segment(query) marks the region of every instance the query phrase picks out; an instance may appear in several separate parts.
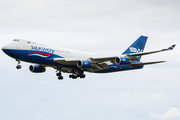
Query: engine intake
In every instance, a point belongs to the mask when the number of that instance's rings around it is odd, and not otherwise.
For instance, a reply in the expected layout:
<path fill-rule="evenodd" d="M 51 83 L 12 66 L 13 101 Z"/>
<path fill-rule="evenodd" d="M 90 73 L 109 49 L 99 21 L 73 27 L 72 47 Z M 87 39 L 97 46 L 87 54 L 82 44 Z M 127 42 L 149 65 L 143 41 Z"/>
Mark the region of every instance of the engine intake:
<path fill-rule="evenodd" d="M 87 61 L 85 61 L 81 60 L 77 62 L 77 67 L 82 68 L 91 68 L 92 64 L 91 62 Z"/>
<path fill-rule="evenodd" d="M 115 59 L 115 63 L 118 65 L 121 65 L 130 64 L 130 60 L 127 58 L 120 57 L 116 57 Z"/>
<path fill-rule="evenodd" d="M 38 65 L 30 65 L 29 68 L 30 71 L 36 73 L 41 73 L 46 71 L 46 68 Z"/>

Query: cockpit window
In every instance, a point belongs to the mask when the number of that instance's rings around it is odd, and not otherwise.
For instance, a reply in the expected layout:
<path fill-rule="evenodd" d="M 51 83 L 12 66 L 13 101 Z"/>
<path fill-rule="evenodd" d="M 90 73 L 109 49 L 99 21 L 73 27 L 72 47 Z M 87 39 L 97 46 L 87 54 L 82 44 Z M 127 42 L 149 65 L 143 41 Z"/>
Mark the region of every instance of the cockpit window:
<path fill-rule="evenodd" d="M 31 42 L 29 41 L 26 42 L 29 44 L 31 44 Z"/>
<path fill-rule="evenodd" d="M 14 39 L 13 41 L 20 41 L 18 39 Z"/>

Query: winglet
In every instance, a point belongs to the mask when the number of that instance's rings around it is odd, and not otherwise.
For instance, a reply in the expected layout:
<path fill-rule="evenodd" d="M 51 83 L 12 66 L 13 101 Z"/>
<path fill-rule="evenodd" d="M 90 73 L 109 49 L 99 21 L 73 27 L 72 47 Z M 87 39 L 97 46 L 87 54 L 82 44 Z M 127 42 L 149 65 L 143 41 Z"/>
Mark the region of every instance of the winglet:
<path fill-rule="evenodd" d="M 173 50 L 176 45 L 175 44 L 173 45 L 167 49 L 172 50 Z"/>

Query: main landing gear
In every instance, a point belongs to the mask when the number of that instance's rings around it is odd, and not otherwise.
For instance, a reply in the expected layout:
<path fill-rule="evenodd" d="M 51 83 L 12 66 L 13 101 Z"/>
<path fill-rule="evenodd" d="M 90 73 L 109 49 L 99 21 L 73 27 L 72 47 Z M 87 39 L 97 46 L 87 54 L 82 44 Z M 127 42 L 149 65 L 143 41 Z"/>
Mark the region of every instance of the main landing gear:
<path fill-rule="evenodd" d="M 63 80 L 63 77 L 60 70 L 59 69 L 58 73 L 55 74 L 57 75 L 59 80 Z"/>
<path fill-rule="evenodd" d="M 79 77 L 80 78 L 85 78 L 86 76 L 84 73 L 84 71 L 78 70 L 73 70 L 70 72 L 74 74 L 69 75 L 69 78 L 76 79 Z M 56 77 L 57 75 L 59 80 L 63 80 L 63 76 L 62 75 L 61 70 L 62 69 L 58 68 L 57 69 Z"/>
<path fill-rule="evenodd" d="M 70 75 L 69 74 L 69 78 L 76 79 L 79 77 L 80 78 L 85 78 L 86 77 L 84 73 L 84 71 L 80 71 L 76 72 L 78 71 L 73 71 L 74 74 Z"/>
<path fill-rule="evenodd" d="M 85 74 L 80 74 L 82 75 L 78 74 L 73 74 L 68 76 L 70 77 L 68 78 L 77 79 L 78 77 L 82 78 L 85 78 L 86 77 Z"/>
<path fill-rule="evenodd" d="M 17 69 L 21 69 L 22 67 L 20 64 L 20 60 L 18 59 L 15 60 L 19 63 L 18 64 L 16 67 Z"/>

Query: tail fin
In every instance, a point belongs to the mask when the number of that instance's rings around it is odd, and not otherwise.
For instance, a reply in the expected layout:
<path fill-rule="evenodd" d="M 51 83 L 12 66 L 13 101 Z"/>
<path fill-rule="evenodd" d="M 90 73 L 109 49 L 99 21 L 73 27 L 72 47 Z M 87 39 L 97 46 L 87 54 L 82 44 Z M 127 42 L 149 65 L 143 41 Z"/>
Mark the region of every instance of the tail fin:
<path fill-rule="evenodd" d="M 144 50 L 145 45 L 148 37 L 144 36 L 140 36 L 133 44 L 122 53 L 123 54 L 136 53 L 143 52 Z"/>

